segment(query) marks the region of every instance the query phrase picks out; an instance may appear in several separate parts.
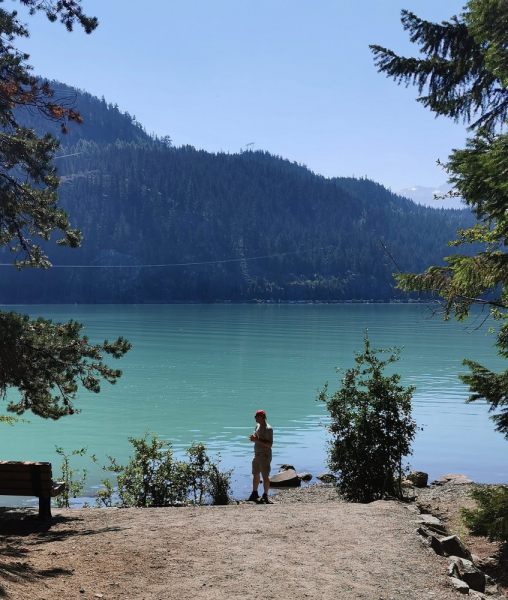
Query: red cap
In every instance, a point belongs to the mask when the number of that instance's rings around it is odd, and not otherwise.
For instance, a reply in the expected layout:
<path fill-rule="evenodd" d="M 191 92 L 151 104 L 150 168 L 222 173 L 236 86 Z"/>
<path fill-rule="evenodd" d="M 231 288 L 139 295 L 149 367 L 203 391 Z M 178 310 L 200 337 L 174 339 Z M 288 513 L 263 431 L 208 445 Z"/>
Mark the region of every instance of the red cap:
<path fill-rule="evenodd" d="M 256 410 L 255 416 L 261 416 L 266 419 L 266 414 L 264 410 L 258 410 L 257 412 Z"/>

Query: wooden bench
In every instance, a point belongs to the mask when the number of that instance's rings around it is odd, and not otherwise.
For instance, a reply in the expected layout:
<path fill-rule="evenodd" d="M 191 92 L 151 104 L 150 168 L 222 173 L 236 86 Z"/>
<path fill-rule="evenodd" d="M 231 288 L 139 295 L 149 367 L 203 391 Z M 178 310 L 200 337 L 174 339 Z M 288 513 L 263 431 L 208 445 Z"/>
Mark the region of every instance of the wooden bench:
<path fill-rule="evenodd" d="M 51 519 L 51 497 L 55 497 L 63 491 L 66 483 L 53 481 L 51 463 L 45 462 L 30 462 L 0 461 L 0 495 L 25 496 L 34 496 L 39 498 L 39 517 L 43 519 Z"/>

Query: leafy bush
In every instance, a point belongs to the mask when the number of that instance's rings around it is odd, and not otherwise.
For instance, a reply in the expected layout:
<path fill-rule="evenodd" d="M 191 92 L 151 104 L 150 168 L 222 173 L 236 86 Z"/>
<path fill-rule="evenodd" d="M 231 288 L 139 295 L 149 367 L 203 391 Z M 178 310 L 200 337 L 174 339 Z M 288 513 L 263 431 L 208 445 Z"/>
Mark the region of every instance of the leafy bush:
<path fill-rule="evenodd" d="M 203 503 L 209 488 L 209 479 L 208 475 L 210 468 L 210 460 L 206 452 L 206 446 L 203 444 L 195 444 L 194 441 L 186 451 L 186 453 L 189 458 L 189 463 L 186 465 L 187 469 L 187 473 L 189 490 L 192 495 L 192 500 L 194 504 L 201 504 Z"/>
<path fill-rule="evenodd" d="M 212 500 L 212 504 L 217 505 L 226 505 L 230 503 L 231 481 L 233 470 L 223 472 L 219 471 L 220 457 L 219 457 L 216 464 L 211 463 L 208 475 L 210 484 L 209 491 Z"/>
<path fill-rule="evenodd" d="M 189 483 L 187 469 L 185 463 L 174 460 L 171 448 L 166 442 L 158 441 L 155 434 L 149 444 L 146 436 L 140 439 L 128 438 L 135 450 L 134 456 L 117 478 L 118 486 L 118 493 L 122 507 L 157 507 L 172 506 L 178 503 L 182 503 L 186 500 Z"/>
<path fill-rule="evenodd" d="M 493 540 L 508 542 L 508 486 L 504 485 L 495 486 L 477 485 L 471 491 L 469 496 L 477 502 L 477 507 L 473 509 L 460 508 L 462 519 L 473 535 L 480 536 L 485 536 Z"/>
<path fill-rule="evenodd" d="M 63 491 L 53 499 L 54 505 L 59 508 L 70 508 L 70 498 L 75 498 L 82 493 L 88 473 L 87 469 L 70 469 L 70 456 L 82 456 L 87 452 L 87 447 L 71 451 L 71 454 L 66 454 L 63 448 L 56 446 L 56 451 L 63 459 L 60 468 L 62 476 L 61 481 L 64 481 L 66 485 Z M 79 478 L 75 480 L 75 474 L 82 472 Z"/>
<path fill-rule="evenodd" d="M 366 336 L 364 354 L 356 353 L 356 366 L 343 372 L 342 387 L 331 396 L 328 392 L 328 382 L 316 400 L 325 402 L 331 417 L 331 423 L 327 428 L 332 435 L 328 450 L 328 465 L 331 471 L 338 474 L 337 486 L 340 493 L 347 499 L 357 502 L 368 502 L 388 496 L 402 497 L 403 458 L 411 454 L 411 444 L 418 428 L 412 417 L 411 399 L 415 388 L 399 386 L 400 376 L 396 374 L 389 377 L 383 375 L 384 368 L 399 359 L 396 348 L 385 350 L 372 349 Z M 392 352 L 386 360 L 380 360 L 376 355 Z"/>
<path fill-rule="evenodd" d="M 220 472 L 217 464 L 213 462 L 207 454 L 205 444 L 192 444 L 187 450 L 188 462 L 175 460 L 169 443 L 159 441 L 155 434 L 149 443 L 146 434 L 144 438 L 139 439 L 129 438 L 129 442 L 134 446 L 135 452 L 126 467 L 117 464 L 114 458 L 108 457 L 110 465 L 102 467 L 103 471 L 111 471 L 117 474 L 117 485 L 116 489 L 109 479 L 102 480 L 103 487 L 97 494 L 96 502 L 98 506 L 141 507 L 163 507 L 187 504 L 204 504 L 208 495 L 214 504 L 227 504 L 229 500 L 228 496 L 232 471 Z M 119 501 L 114 501 L 115 495 Z M 96 462 L 97 458 L 91 457 Z"/>

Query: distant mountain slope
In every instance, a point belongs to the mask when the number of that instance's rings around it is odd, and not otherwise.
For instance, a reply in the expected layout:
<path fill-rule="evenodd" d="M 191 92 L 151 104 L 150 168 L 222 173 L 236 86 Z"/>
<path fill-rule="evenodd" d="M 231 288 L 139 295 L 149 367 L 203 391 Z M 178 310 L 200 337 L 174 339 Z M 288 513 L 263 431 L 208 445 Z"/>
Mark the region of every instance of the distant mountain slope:
<path fill-rule="evenodd" d="M 457 209 L 463 210 L 466 207 L 459 198 L 436 199 L 436 197 L 442 196 L 450 190 L 451 186 L 445 183 L 436 188 L 421 186 L 414 186 L 409 188 L 405 188 L 396 192 L 399 195 L 410 199 L 419 204 L 428 206 L 432 208 Z"/>
<path fill-rule="evenodd" d="M 95 97 L 85 91 L 76 89 L 56 81 L 48 81 L 54 93 L 54 98 L 60 102 L 71 105 L 79 110 L 85 122 L 83 125 L 70 124 L 66 135 L 62 134 L 58 123 L 41 118 L 37 112 L 22 111 L 17 118 L 19 123 L 24 126 L 33 128 L 38 134 L 50 133 L 61 141 L 63 149 L 72 147 L 80 140 L 94 141 L 99 144 L 114 143 L 119 140 L 126 142 L 147 141 L 151 139 L 140 124 L 136 122 L 135 118 L 127 113 L 122 113 L 117 106 Z"/>
<path fill-rule="evenodd" d="M 458 229 L 470 226 L 474 220 L 469 211 L 430 210 L 394 194 L 374 182 L 365 179 L 343 178 L 328 179 L 313 173 L 305 167 L 262 151 L 234 154 L 201 152 L 190 146 L 172 148 L 167 141 L 154 140 L 128 115 L 88 94 L 77 91 L 77 104 L 85 119 L 85 126 L 75 127 L 63 140 L 62 157 L 57 163 L 63 181 L 60 190 L 60 203 L 69 211 L 73 225 L 82 228 L 85 238 L 81 249 L 49 248 L 54 265 L 79 265 L 92 268 L 56 268 L 43 272 L 25 270 L 21 273 L 3 266 L 0 302 L 147 302 L 285 300 L 331 300 L 364 299 L 387 300 L 395 296 L 392 275 L 395 267 L 381 244 L 382 240 L 402 270 L 421 270 L 430 264 L 439 264 L 450 251 L 445 245 Z M 42 129 L 48 125 L 35 119 L 32 126 Z M 2 249 L 4 263 L 13 258 Z"/>

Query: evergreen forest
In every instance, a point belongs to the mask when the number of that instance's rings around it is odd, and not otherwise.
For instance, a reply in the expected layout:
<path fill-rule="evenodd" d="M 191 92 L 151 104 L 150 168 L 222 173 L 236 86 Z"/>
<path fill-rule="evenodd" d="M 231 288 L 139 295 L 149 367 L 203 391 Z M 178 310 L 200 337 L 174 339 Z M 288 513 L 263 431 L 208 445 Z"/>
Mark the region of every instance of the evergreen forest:
<path fill-rule="evenodd" d="M 51 81 L 57 101 L 77 107 L 85 121 L 82 126 L 71 124 L 65 136 L 56 125 L 34 113 L 19 115 L 19 122 L 41 134 L 48 131 L 62 142 L 55 160 L 60 178 L 59 203 L 70 215 L 72 226 L 81 229 L 84 237 L 81 248 L 56 247 L 54 239 L 46 244 L 53 266 L 50 270 L 8 268 L 15 257 L 3 246 L 0 303 L 137 303 L 285 301 L 407 300 L 406 295 L 394 290 L 394 271 L 421 272 L 430 264 L 443 264 L 443 257 L 455 251 L 445 246 L 458 230 L 471 227 L 475 220 L 469 209 L 453 210 L 427 208 L 395 194 L 369 179 L 325 178 L 301 165 L 263 151 L 250 151 L 235 153 L 211 153 L 189 146 L 173 147 L 169 137 L 159 138 L 148 135 L 136 118 L 89 94 Z"/>

